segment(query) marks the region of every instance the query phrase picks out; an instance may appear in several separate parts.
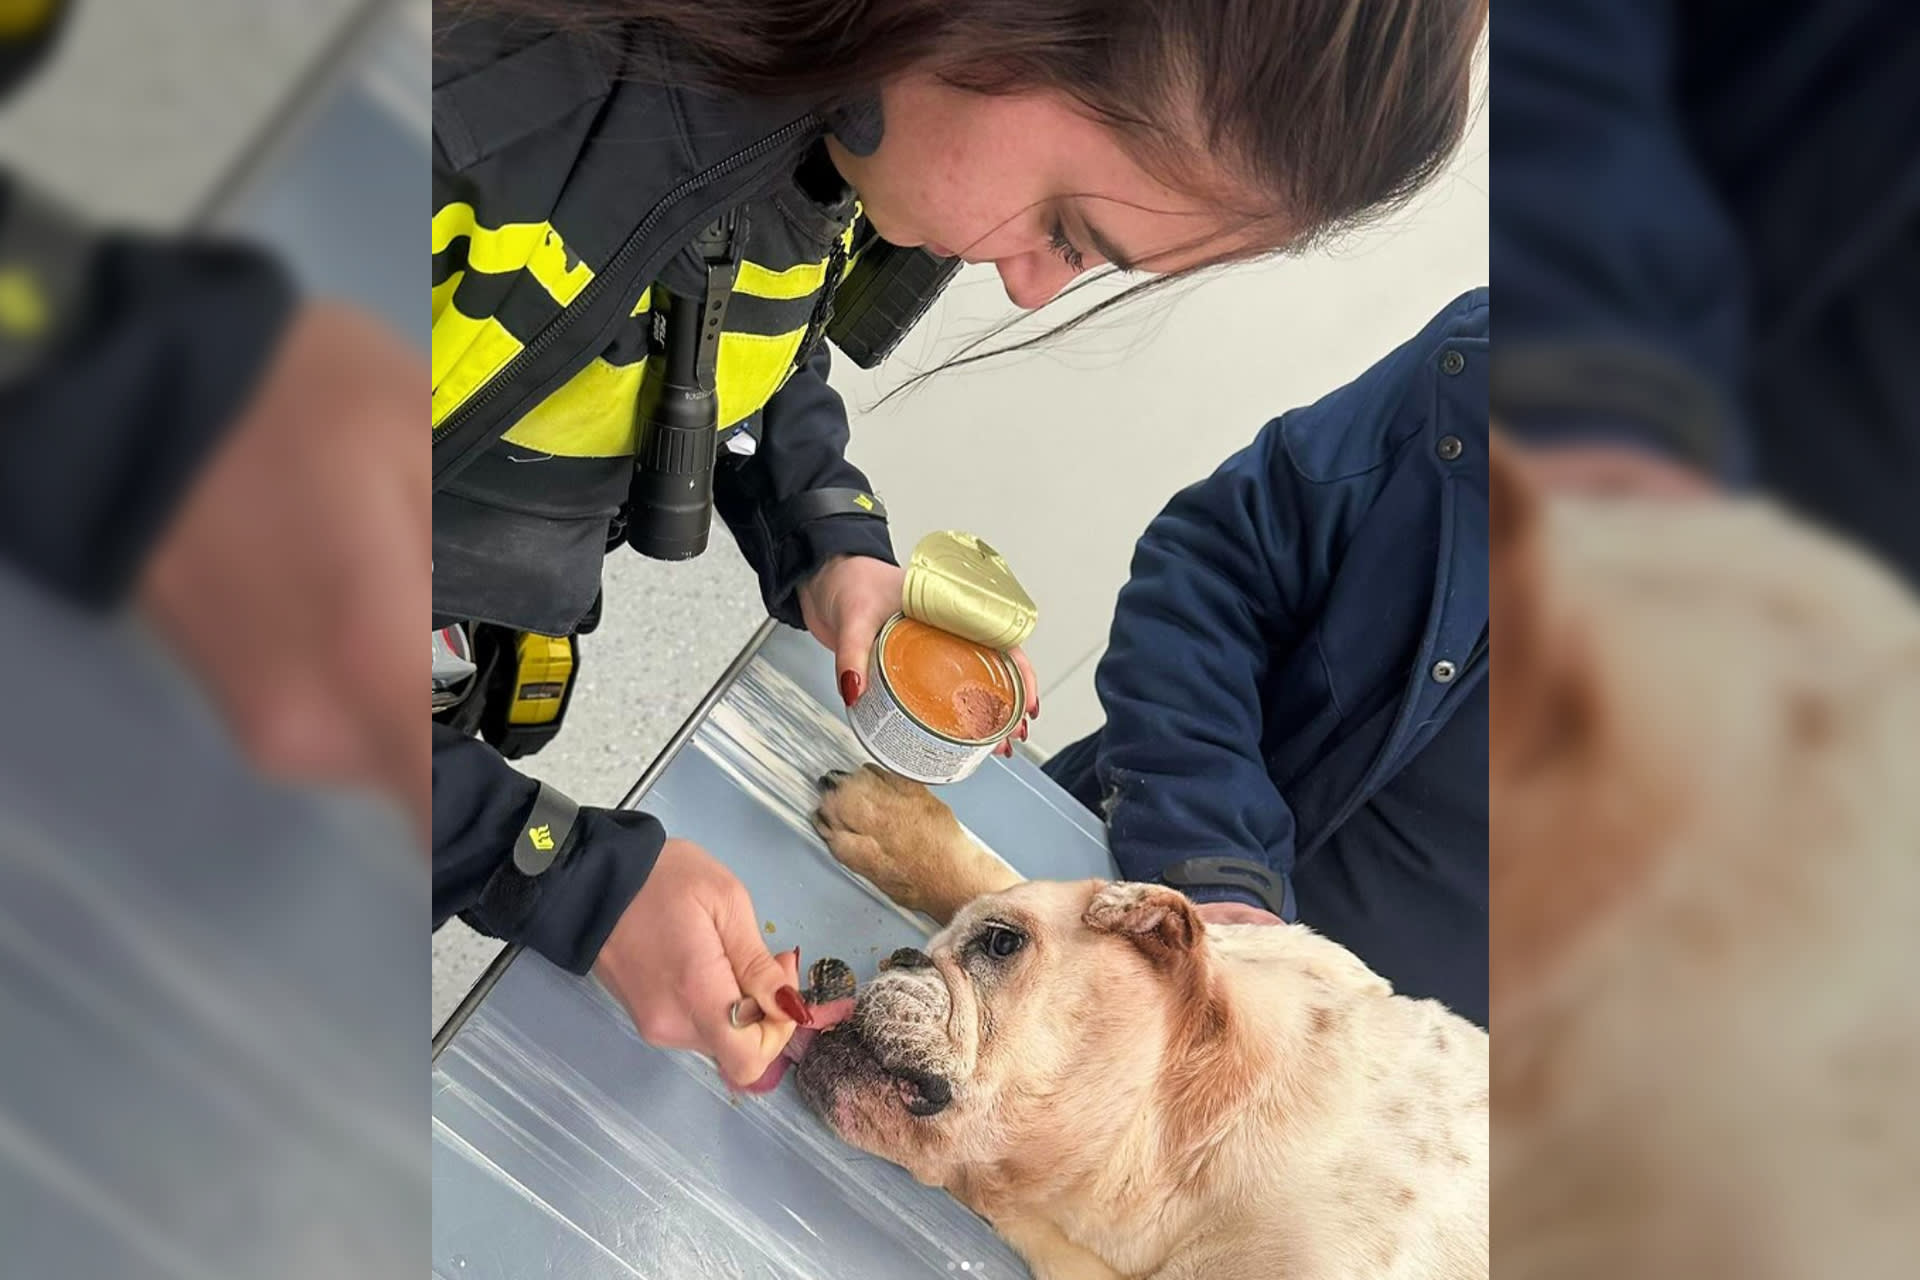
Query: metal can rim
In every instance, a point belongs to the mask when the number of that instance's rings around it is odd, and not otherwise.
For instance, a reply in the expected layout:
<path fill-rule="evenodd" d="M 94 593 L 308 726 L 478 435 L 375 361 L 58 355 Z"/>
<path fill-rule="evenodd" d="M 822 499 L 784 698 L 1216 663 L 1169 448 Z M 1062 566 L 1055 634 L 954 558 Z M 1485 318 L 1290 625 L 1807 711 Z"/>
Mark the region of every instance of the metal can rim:
<path fill-rule="evenodd" d="M 883 625 L 874 642 L 871 661 L 872 674 L 896 707 L 917 727 L 940 740 L 957 746 L 972 747 L 991 746 L 1005 739 L 1019 723 L 1024 714 L 1027 698 L 1021 671 L 1005 652 L 978 645 L 991 653 L 1008 676 L 1015 694 L 1011 713 L 1005 725 L 996 733 L 980 739 L 958 738 L 943 732 L 922 720 L 896 691 L 886 673 L 883 657 L 887 640 L 897 625 L 909 616 L 902 612 L 894 615 Z"/>

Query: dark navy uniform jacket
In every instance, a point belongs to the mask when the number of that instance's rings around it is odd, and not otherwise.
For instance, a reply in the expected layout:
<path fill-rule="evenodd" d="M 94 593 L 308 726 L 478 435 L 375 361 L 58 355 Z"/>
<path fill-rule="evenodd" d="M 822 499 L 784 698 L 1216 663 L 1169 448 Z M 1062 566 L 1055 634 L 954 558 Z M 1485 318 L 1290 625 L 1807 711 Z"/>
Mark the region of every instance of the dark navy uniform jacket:
<path fill-rule="evenodd" d="M 1195 858 L 1222 857 L 1270 869 L 1280 912 L 1343 942 L 1404 993 L 1434 997 L 1484 1024 L 1487 998 L 1488 291 L 1456 298 L 1416 335 L 1345 387 L 1275 420 L 1212 476 L 1176 496 L 1140 539 L 1095 679 L 1107 724 L 1049 760 L 1047 772 L 1108 818 L 1110 846 L 1122 875 L 1157 880 Z M 1262 902 L 1262 895 L 1216 884 L 1189 890 L 1196 899 Z"/>

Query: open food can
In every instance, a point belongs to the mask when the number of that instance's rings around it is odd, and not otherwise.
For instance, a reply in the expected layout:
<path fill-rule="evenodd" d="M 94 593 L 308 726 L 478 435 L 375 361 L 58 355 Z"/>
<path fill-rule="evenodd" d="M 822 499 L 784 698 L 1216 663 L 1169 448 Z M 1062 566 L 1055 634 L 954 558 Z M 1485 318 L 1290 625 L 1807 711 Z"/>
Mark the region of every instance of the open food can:
<path fill-rule="evenodd" d="M 847 711 L 852 729 L 869 754 L 886 769 L 929 786 L 956 782 L 970 775 L 1020 723 L 1028 698 L 1018 666 L 1003 652 L 898 613 L 880 630 L 872 650 L 865 690 Z"/>

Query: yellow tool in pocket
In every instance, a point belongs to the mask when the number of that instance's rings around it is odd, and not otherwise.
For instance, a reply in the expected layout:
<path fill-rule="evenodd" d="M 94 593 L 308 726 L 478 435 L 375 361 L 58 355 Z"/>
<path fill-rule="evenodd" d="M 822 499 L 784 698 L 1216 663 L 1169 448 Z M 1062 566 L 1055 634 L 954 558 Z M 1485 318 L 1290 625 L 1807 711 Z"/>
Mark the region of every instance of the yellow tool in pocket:
<path fill-rule="evenodd" d="M 552 637 L 522 632 L 517 639 L 517 660 L 507 717 L 509 726 L 543 726 L 555 723 L 562 713 L 576 665 L 576 637 Z"/>

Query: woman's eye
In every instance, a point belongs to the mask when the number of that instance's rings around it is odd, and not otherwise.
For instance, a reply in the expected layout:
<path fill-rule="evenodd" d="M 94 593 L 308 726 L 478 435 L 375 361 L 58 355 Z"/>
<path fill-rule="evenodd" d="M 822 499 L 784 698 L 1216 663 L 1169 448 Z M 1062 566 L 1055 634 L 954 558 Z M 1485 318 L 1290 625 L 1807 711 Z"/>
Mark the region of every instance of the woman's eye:
<path fill-rule="evenodd" d="M 1020 950 L 1025 941 L 1024 936 L 1014 931 L 1006 929 L 992 929 L 986 937 L 986 947 L 989 954 L 998 959 L 1008 958 Z"/>
<path fill-rule="evenodd" d="M 1073 270 L 1077 272 L 1083 270 L 1085 266 L 1084 255 L 1067 239 L 1063 225 L 1056 221 L 1050 231 L 1050 248 L 1058 256 Z"/>

